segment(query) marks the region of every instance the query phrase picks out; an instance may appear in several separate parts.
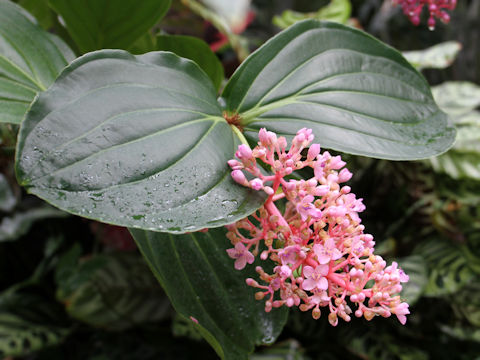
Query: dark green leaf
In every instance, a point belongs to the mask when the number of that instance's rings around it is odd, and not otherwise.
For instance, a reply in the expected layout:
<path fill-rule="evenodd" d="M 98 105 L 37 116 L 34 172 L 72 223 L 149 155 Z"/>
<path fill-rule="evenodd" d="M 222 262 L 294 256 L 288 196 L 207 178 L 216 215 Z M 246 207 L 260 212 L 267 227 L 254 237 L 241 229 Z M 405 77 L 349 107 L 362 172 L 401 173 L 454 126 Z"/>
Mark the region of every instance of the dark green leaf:
<path fill-rule="evenodd" d="M 23 212 L 17 212 L 8 217 L 4 217 L 0 223 L 0 242 L 7 241 L 13 241 L 26 234 L 35 222 L 43 219 L 65 217 L 70 215 L 54 208 L 44 206 L 44 207 L 30 209 Z"/>
<path fill-rule="evenodd" d="M 124 253 L 110 256 L 98 256 L 87 260 L 70 273 L 70 277 L 66 276 L 66 272 L 56 278 L 61 280 L 59 284 L 58 295 L 59 300 L 65 303 L 68 314 L 72 317 L 93 326 L 119 331 L 144 323 L 163 320 L 168 316 L 170 307 L 168 299 L 146 265 L 142 257 L 135 253 Z"/>
<path fill-rule="evenodd" d="M 157 37 L 157 50 L 170 51 L 182 57 L 190 59 L 197 63 L 205 72 L 210 78 L 214 84 L 217 90 L 220 88 L 224 75 L 222 64 L 207 44 L 201 39 L 189 36 L 175 35 L 161 35 Z"/>
<path fill-rule="evenodd" d="M 272 343 L 279 334 L 286 320 L 287 313 L 286 309 L 275 309 L 270 313 L 264 313 L 264 303 L 254 299 L 254 290 L 245 284 L 245 278 L 257 276 L 254 270 L 255 264 L 249 265 L 247 269 L 241 272 L 234 269 L 233 262 L 226 253 L 226 249 L 231 246 L 225 236 L 226 229 L 211 229 L 205 233 L 198 232 L 176 236 L 169 234 L 135 230 L 131 231 L 141 251 L 178 312 L 196 323 L 196 328 L 223 359 L 246 359 L 248 353 L 252 352 L 256 344 Z"/>
<path fill-rule="evenodd" d="M 227 161 L 232 158 L 239 141 L 223 118 L 210 79 L 194 63 L 170 53 L 159 52 L 136 56 L 120 50 L 105 50 L 86 55 L 72 63 L 50 89 L 40 95 L 33 105 L 20 129 L 16 168 L 19 181 L 28 191 L 69 212 L 108 223 L 159 231 L 182 232 L 223 225 L 241 219 L 259 208 L 266 197 L 256 192 L 239 186 L 231 180 Z"/>
<path fill-rule="evenodd" d="M 403 160 L 424 158 L 443 152 L 453 144 L 456 129 L 448 122 L 447 117 L 434 102 L 427 82 L 398 52 L 359 30 L 332 23 L 310 20 L 298 23 L 271 39 L 253 54 L 239 67 L 226 86 L 223 94 L 229 112 L 240 114 L 246 136 L 254 141 L 261 126 L 288 136 L 294 135 L 299 128 L 305 127 L 312 128 L 322 146 L 349 153 L 389 159 Z"/>
<path fill-rule="evenodd" d="M 63 19 L 70 34 L 83 53 L 104 48 L 115 48 L 126 49 L 161 19 L 170 7 L 170 0 L 144 0 L 140 1 L 134 0 L 111 1 L 107 0 L 49 0 L 50 5 Z"/>
<path fill-rule="evenodd" d="M 0 0 L 0 122 L 5 122 L 19 124 L 37 92 L 45 90 L 55 79 L 61 70 L 75 57 L 66 44 L 57 37 L 46 32 L 37 25 L 33 17 L 23 9 L 8 0 Z"/>

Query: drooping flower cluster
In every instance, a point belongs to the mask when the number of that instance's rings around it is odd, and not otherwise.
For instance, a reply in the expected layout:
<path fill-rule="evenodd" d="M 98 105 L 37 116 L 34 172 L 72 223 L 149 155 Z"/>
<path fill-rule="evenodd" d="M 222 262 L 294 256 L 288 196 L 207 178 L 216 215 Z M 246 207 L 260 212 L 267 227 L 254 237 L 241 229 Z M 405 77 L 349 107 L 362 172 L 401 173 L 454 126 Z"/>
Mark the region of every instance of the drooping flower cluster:
<path fill-rule="evenodd" d="M 401 6 L 404 14 L 408 16 L 411 22 L 415 25 L 419 25 L 420 21 L 420 16 L 424 6 L 429 10 L 429 17 L 427 23 L 430 30 L 434 30 L 436 22 L 436 18 L 447 24 L 450 20 L 450 15 L 444 10 L 454 10 L 458 1 L 455 0 L 393 0 L 393 3 Z"/>
<path fill-rule="evenodd" d="M 310 145 L 313 139 L 312 130 L 302 128 L 293 139 L 291 147 L 287 151 L 287 140 L 283 137 L 277 137 L 275 133 L 260 129 L 258 145 L 252 150 L 246 145 L 240 145 L 236 154 L 237 159 L 228 162 L 233 170 L 231 174 L 236 183 L 267 193 L 268 198 L 264 206 L 251 216 L 228 226 L 227 236 L 235 247 L 226 251 L 235 261 L 234 267 L 239 270 L 252 263 L 259 252 L 262 260 L 270 259 L 276 264 L 271 275 L 260 266 L 256 267 L 261 283 L 249 277 L 246 284 L 259 289 L 255 296 L 257 300 L 265 299 L 265 311 L 269 312 L 274 307 L 297 305 L 303 311 L 312 310 L 313 318 L 318 319 L 321 314 L 320 308 L 329 308 L 328 320 L 334 327 L 338 322 L 338 317 L 350 322 L 352 312 L 357 316 L 370 320 L 376 315 L 387 317 L 394 313 L 403 325 L 409 312 L 408 304 L 400 300 L 401 283 L 408 281 L 408 277 L 394 261 L 389 267 L 380 256 L 374 254 L 374 242 L 371 234 L 365 234 L 358 213 L 366 209 L 361 199 L 357 199 L 349 187 L 339 185 L 351 179 L 352 173 L 344 167 L 345 163 L 340 156 L 333 156 L 326 152 L 320 155 L 320 145 L 314 144 Z M 312 167 L 314 176 L 307 180 L 297 180 L 291 175 L 295 170 Z M 258 160 L 271 167 L 274 175 L 264 175 L 257 164 Z M 277 207 L 279 201 L 283 205 Z"/>

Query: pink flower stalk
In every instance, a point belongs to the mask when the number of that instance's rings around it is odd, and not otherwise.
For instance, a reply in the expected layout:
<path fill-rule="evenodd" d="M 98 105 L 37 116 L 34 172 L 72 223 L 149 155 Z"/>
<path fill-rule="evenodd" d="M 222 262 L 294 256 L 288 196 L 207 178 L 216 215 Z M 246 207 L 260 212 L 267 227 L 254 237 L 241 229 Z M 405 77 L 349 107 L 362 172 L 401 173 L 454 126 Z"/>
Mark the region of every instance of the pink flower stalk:
<path fill-rule="evenodd" d="M 286 139 L 266 130 L 260 129 L 258 146 L 251 150 L 242 144 L 236 153 L 237 159 L 228 162 L 232 169 L 232 177 L 240 184 L 268 194 L 265 205 L 250 217 L 227 226 L 227 237 L 235 247 L 227 250 L 228 255 L 235 260 L 235 268 L 239 270 L 254 262 L 254 256 L 260 252 L 260 244 L 264 249 L 259 256 L 263 260 L 271 259 L 276 265 L 271 275 L 260 266 L 255 267 L 262 284 L 250 278 L 246 280 L 248 285 L 259 289 L 255 296 L 257 300 L 265 299 L 265 311 L 282 306 L 297 306 L 303 311 L 312 311 L 312 317 L 318 319 L 321 315 L 321 308 L 329 309 L 328 321 L 335 327 L 339 318 L 350 322 L 351 314 L 371 320 L 375 316 L 389 317 L 394 313 L 403 325 L 409 312 L 408 304 L 400 300 L 401 283 L 408 282 L 408 277 L 394 261 L 389 267 L 380 256 L 374 254 L 373 236 L 365 233 L 358 213 L 366 209 L 361 199 L 357 199 L 349 187 L 339 185 L 352 177 L 340 156 L 331 156 L 327 151 L 320 155 L 320 145 L 311 143 L 313 139 L 312 130 L 302 128 L 293 139 L 292 146 L 288 150 Z M 306 167 L 313 169 L 314 177 L 306 180 L 286 179 L 292 172 Z M 257 166 L 258 160 L 272 167 L 273 175 L 264 175 Z M 249 181 L 239 172 L 248 172 L 254 178 Z M 281 212 L 276 205 L 277 201 L 286 201 Z M 302 151 L 308 147 L 307 157 L 302 156 Z"/>
<path fill-rule="evenodd" d="M 420 21 L 420 16 L 424 6 L 426 6 L 429 12 L 428 26 L 430 30 L 434 30 L 436 21 L 435 18 L 439 19 L 446 24 L 450 21 L 450 15 L 444 10 L 454 10 L 458 1 L 454 0 L 393 0 L 393 3 L 402 7 L 404 14 L 408 16 L 411 22 L 415 25 L 419 25 Z"/>

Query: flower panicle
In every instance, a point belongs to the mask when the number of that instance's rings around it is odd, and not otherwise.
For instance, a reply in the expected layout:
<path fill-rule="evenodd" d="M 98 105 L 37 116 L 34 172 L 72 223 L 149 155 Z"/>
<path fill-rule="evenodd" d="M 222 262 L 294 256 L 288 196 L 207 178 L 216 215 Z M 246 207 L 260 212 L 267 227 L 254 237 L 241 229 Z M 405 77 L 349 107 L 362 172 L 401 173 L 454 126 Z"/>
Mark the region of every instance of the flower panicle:
<path fill-rule="evenodd" d="M 430 30 L 435 30 L 436 20 L 437 19 L 448 25 L 450 18 L 450 14 L 445 10 L 454 10 L 458 0 L 393 0 L 393 3 L 402 7 L 404 14 L 408 16 L 411 22 L 415 25 L 419 25 L 420 21 L 420 18 L 423 8 L 426 7 L 429 13 L 429 17 L 427 23 Z"/>
<path fill-rule="evenodd" d="M 228 162 L 232 169 L 232 178 L 241 185 L 266 193 L 268 197 L 263 207 L 249 217 L 227 226 L 227 237 L 235 247 L 227 250 L 228 255 L 235 260 L 235 269 L 240 270 L 252 263 L 260 251 L 260 260 L 272 260 L 275 265 L 270 275 L 260 266 L 256 267 L 260 282 L 250 278 L 246 280 L 247 285 L 257 288 L 256 300 L 265 300 L 265 312 L 281 306 L 297 306 L 303 311 L 311 311 L 313 318 L 318 319 L 324 307 L 329 313 L 328 320 L 334 326 L 338 324 L 338 317 L 350 322 L 352 314 L 370 320 L 376 316 L 390 317 L 394 313 L 403 325 L 409 312 L 407 302 L 402 302 L 398 294 L 402 289 L 402 283 L 407 282 L 409 277 L 393 262 L 389 267 L 381 257 L 375 254 L 373 236 L 365 233 L 358 214 L 365 209 L 362 199 L 357 199 L 349 187 L 343 184 L 353 176 L 340 156 L 333 156 L 328 152 L 320 153 L 320 145 L 312 144 L 313 138 L 312 130 L 304 128 L 297 132 L 288 150 L 286 139 L 264 129 L 260 129 L 258 145 L 252 150 L 246 145 L 239 146 L 235 159 Z M 297 180 L 287 177 L 293 172 L 307 167 L 312 168 L 314 176 L 307 180 Z M 270 166 L 274 174 L 265 175 L 258 166 L 258 160 Z M 276 204 L 279 200 L 285 202 L 284 210 L 280 211 Z"/>

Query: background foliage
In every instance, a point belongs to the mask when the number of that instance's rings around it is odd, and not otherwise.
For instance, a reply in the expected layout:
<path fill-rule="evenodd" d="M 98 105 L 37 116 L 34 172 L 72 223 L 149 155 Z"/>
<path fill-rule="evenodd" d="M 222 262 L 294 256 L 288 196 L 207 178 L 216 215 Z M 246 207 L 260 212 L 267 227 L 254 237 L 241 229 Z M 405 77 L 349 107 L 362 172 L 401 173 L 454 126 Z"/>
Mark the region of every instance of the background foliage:
<path fill-rule="evenodd" d="M 478 142 L 480 125 L 480 81 L 479 32 L 480 0 L 460 1 L 449 26 L 441 25 L 433 32 L 411 25 L 398 9 L 381 0 L 351 1 L 255 0 L 252 4 L 255 14 L 246 30 L 237 26 L 234 18 L 218 22 L 222 9 L 208 2 L 218 13 L 195 8 L 189 1 L 144 1 L 142 11 L 135 13 L 108 8 L 108 1 L 95 1 L 85 17 L 90 32 L 78 32 L 80 1 L 18 0 L 19 4 L 35 16 L 40 27 L 48 31 L 33 40 L 51 48 L 56 57 L 47 61 L 56 64 L 46 72 L 31 66 L 24 72 L 0 63 L 0 69 L 14 81 L 0 80 L 1 145 L 0 208 L 0 350 L 7 358 L 32 359 L 164 359 L 215 358 L 215 353 L 200 335 L 209 336 L 179 307 L 174 308 L 146 265 L 130 235 L 125 229 L 75 217 L 46 205 L 20 188 L 14 177 L 14 152 L 18 127 L 25 111 L 37 92 L 47 88 L 67 63 L 88 51 L 108 47 L 123 49 L 138 54 L 156 50 L 169 50 L 198 63 L 212 81 L 213 92 L 223 88 L 223 74 L 230 77 L 245 52 L 258 46 L 282 28 L 304 18 L 326 19 L 359 26 L 402 51 L 422 50 L 446 41 L 456 41 L 433 51 L 407 56 L 417 68 L 422 68 L 439 106 L 450 115 L 458 129 L 458 138 L 454 147 L 444 155 L 424 161 L 396 162 L 344 155 L 354 175 L 351 186 L 368 207 L 362 218 L 367 230 L 375 236 L 378 250 L 386 259 L 399 261 L 411 278 L 402 295 L 413 305 L 407 325 L 402 327 L 392 319 L 376 319 L 371 323 L 359 320 L 332 329 L 324 316 L 316 322 L 306 314 L 291 310 L 286 326 L 275 344 L 269 347 L 257 347 L 251 359 L 477 359 L 480 349 L 480 162 Z M 8 36 L 19 36 L 18 41 L 30 41 L 24 33 L 29 31 L 31 15 L 16 19 L 0 12 L 0 19 L 23 31 Z M 240 328 L 238 335 L 221 329 L 222 344 L 209 343 L 217 350 L 237 336 L 245 337 Z M 253 302 L 252 293 L 238 295 L 251 298 L 247 319 L 261 304 Z M 167 279 L 176 278 L 167 266 L 155 270 Z M 251 350 L 258 343 L 252 338 L 238 344 Z M 31 60 L 40 58 L 38 53 L 17 54 Z M 17 94 L 14 99 L 3 99 L 1 91 Z M 148 259 L 152 269 L 166 262 Z M 192 242 L 178 242 L 174 246 L 194 246 Z M 207 42 L 217 51 L 216 55 L 208 49 Z M 140 250 L 149 242 L 140 240 Z M 165 34 L 176 34 L 175 42 Z M 205 235 L 198 233 L 198 243 Z"/>

